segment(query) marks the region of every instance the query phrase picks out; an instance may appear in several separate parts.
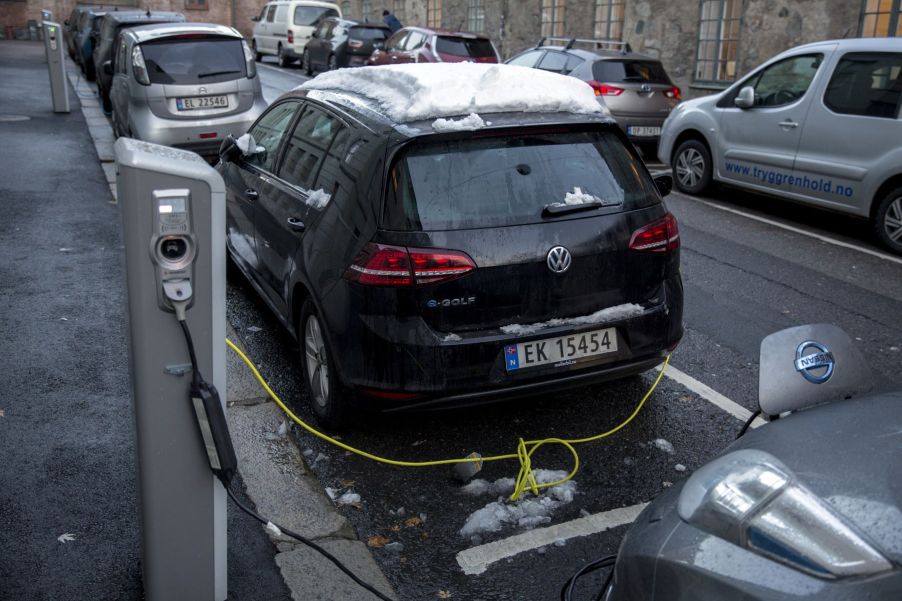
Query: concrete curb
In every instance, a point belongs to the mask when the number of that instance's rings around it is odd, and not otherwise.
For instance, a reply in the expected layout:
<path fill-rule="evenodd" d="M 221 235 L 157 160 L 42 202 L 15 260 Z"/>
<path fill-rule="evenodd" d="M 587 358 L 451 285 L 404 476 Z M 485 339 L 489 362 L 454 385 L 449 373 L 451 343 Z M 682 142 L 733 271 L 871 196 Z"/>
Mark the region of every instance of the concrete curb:
<path fill-rule="evenodd" d="M 326 495 L 322 486 L 305 464 L 299 450 L 288 434 L 289 422 L 279 408 L 267 396 L 248 368 L 231 350 L 227 350 L 227 416 L 246 491 L 260 514 L 317 543 L 341 561 L 360 578 L 393 599 L 397 597 L 366 545 L 358 540 L 350 523 Z M 275 560 L 294 601 L 367 601 L 376 597 L 362 589 L 321 555 L 291 538 L 265 530 L 277 549 Z M 77 65 L 67 58 L 66 72 L 80 105 L 113 198 L 117 202 L 115 155 L 112 148 L 115 140 L 109 121 L 102 111 L 95 86 L 83 78 Z M 227 336 L 244 351 L 243 341 L 231 325 L 227 323 Z"/>
<path fill-rule="evenodd" d="M 341 561 L 360 578 L 391 598 L 398 598 L 365 544 L 358 540 L 351 525 L 327 497 L 321 485 L 303 461 L 301 454 L 289 435 L 289 420 L 273 401 L 259 395 L 263 391 L 251 372 L 236 354 L 228 350 L 228 418 L 248 496 L 252 499 L 261 514 L 314 541 Z M 376 597 L 362 589 L 321 555 L 289 538 L 266 532 L 277 547 L 276 562 L 295 601 L 365 601 Z M 227 335 L 240 349 L 245 350 L 239 334 L 228 323 Z"/>

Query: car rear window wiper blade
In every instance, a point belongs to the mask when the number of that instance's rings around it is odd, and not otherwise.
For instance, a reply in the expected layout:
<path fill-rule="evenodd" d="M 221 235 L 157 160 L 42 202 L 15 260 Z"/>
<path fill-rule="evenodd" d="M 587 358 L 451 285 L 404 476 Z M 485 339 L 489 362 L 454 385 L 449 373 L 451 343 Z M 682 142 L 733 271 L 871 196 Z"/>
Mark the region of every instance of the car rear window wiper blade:
<path fill-rule="evenodd" d="M 576 204 L 554 203 L 546 205 L 542 211 L 542 217 L 549 217 L 581 211 L 589 210 L 603 207 L 606 204 L 601 201 L 593 201 Z"/>
<path fill-rule="evenodd" d="M 203 73 L 197 75 L 198 78 L 202 78 L 219 75 L 238 73 L 242 72 L 239 70 L 225 70 L 221 71 L 218 71 Z"/>

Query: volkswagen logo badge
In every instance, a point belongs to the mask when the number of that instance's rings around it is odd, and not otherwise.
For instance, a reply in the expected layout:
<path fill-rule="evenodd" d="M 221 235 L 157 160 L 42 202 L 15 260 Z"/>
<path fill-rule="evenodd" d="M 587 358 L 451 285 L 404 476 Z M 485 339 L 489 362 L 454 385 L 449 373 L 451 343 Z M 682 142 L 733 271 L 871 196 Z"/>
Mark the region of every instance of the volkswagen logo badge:
<path fill-rule="evenodd" d="M 808 340 L 800 343 L 796 350 L 795 369 L 808 381 L 815 384 L 822 384 L 828 381 L 834 373 L 835 361 L 833 354 L 823 345 L 815 341 Z M 805 354 L 808 349 L 815 349 L 814 353 Z"/>
<path fill-rule="evenodd" d="M 571 265 L 572 257 L 568 249 L 562 246 L 555 246 L 548 252 L 546 260 L 548 266 L 551 271 L 557 274 L 562 274 L 568 270 Z"/>

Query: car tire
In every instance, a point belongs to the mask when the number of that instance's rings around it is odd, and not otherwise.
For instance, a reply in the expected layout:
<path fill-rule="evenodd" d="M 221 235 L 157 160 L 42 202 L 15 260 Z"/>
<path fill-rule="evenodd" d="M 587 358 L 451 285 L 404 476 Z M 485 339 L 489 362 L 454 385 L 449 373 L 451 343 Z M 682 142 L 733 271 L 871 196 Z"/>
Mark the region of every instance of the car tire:
<path fill-rule="evenodd" d="M 277 50 L 277 55 L 278 65 L 283 68 L 288 67 L 293 61 L 287 55 L 283 46 L 280 43 Z"/>
<path fill-rule="evenodd" d="M 263 56 L 257 49 L 257 44 L 255 39 L 252 39 L 252 43 L 251 45 L 252 51 L 254 55 L 254 60 L 257 62 L 261 62 L 263 57 Z"/>
<path fill-rule="evenodd" d="M 310 58 L 309 52 L 306 48 L 303 53 L 302 60 L 302 69 L 304 73 L 308 76 L 313 76 L 313 70 Z"/>
<path fill-rule="evenodd" d="M 876 236 L 884 246 L 896 254 L 902 255 L 902 187 L 898 187 L 885 194 L 879 201 L 874 216 L 873 225 Z"/>
<path fill-rule="evenodd" d="M 330 55 L 329 59 L 328 60 L 328 69 L 329 71 L 333 71 L 338 69 L 337 63 L 335 55 Z"/>
<path fill-rule="evenodd" d="M 101 103 L 102 109 L 107 116 L 111 115 L 112 111 L 112 104 L 108 94 L 104 93 L 103 89 L 98 82 L 97 89 L 98 87 L 98 93 Z"/>
<path fill-rule="evenodd" d="M 298 335 L 300 349 L 300 357 L 305 388 L 313 410 L 321 425 L 331 428 L 339 428 L 347 423 L 348 407 L 350 393 L 340 384 L 324 324 L 313 302 L 308 299 L 304 303 L 300 313 Z"/>
<path fill-rule="evenodd" d="M 673 156 L 672 165 L 674 182 L 680 192 L 695 195 L 701 194 L 711 185 L 713 168 L 710 152 L 705 144 L 698 140 L 687 140 L 679 146 Z"/>

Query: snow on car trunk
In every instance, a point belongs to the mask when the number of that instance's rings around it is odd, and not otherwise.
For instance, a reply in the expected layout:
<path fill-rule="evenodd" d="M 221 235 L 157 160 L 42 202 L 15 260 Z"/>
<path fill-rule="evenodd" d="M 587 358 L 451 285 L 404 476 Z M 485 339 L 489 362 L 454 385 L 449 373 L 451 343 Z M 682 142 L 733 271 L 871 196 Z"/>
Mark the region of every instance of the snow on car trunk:
<path fill-rule="evenodd" d="M 578 79 L 524 67 L 467 63 L 449 64 L 411 64 L 369 67 L 365 69 L 343 69 L 324 73 L 302 84 L 296 89 L 344 91 L 373 100 L 387 116 L 398 123 L 403 123 L 426 119 L 461 115 L 512 112 L 562 112 L 582 114 L 602 113 L 606 110 L 599 105 L 591 88 Z"/>

